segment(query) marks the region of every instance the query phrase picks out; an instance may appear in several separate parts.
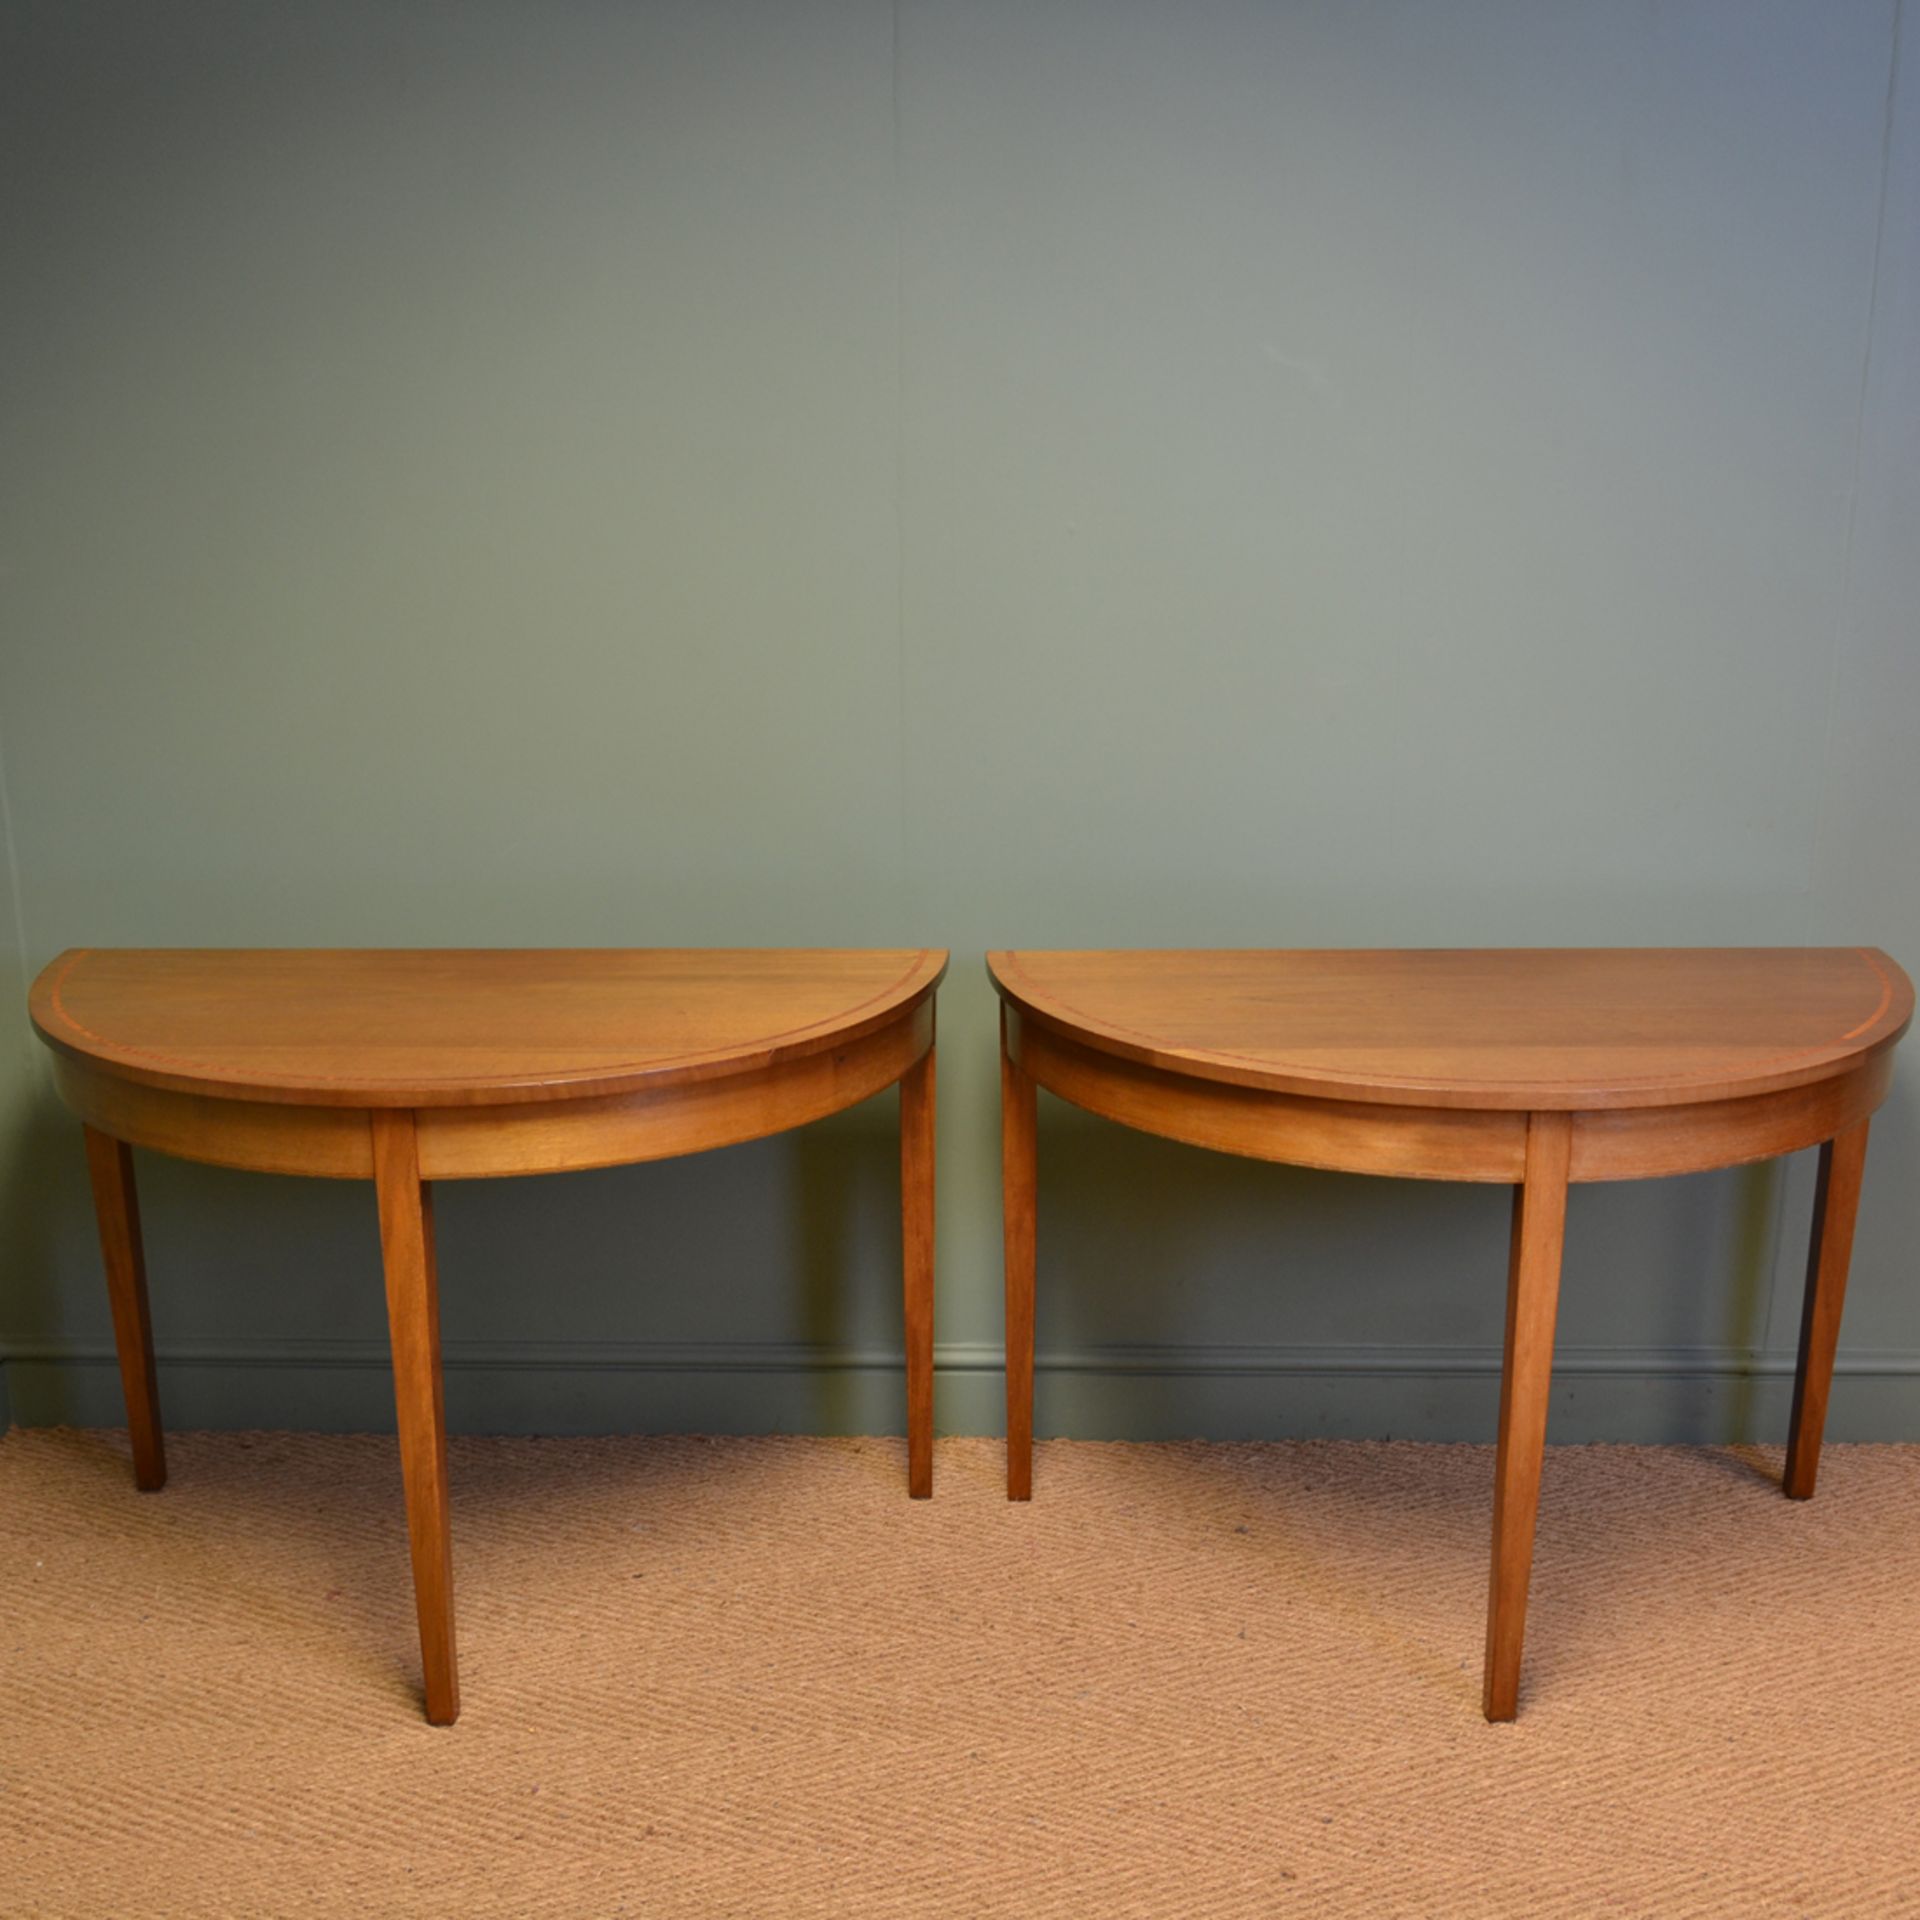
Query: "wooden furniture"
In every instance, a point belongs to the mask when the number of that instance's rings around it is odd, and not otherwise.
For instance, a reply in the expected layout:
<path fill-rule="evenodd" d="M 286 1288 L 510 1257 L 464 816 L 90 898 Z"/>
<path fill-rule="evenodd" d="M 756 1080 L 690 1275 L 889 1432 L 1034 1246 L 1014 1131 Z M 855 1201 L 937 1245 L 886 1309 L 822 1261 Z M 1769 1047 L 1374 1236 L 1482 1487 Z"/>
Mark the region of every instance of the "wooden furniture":
<path fill-rule="evenodd" d="M 1784 1486 L 1795 1499 L 1813 1493 L 1868 1132 L 1914 1003 L 1908 978 L 1884 953 L 1867 949 L 994 953 L 987 960 L 1001 1003 L 1009 1497 L 1030 1498 L 1035 1237 L 1035 1087 L 1135 1129 L 1255 1158 L 1351 1172 L 1511 1184 L 1514 1190 L 1483 1703 L 1489 1720 L 1514 1717 L 1545 1431 L 1568 1184 L 1727 1167 L 1819 1144 L 1820 1176 Z"/>
<path fill-rule="evenodd" d="M 935 993 L 947 956 L 933 950 L 153 951 L 79 949 L 62 954 L 35 981 L 30 1008 L 65 1099 L 83 1121 L 139 1487 L 159 1489 L 166 1473 L 130 1146 L 231 1167 L 374 1181 L 384 1260 L 400 1444 L 429 1721 L 453 1722 L 458 1703 L 431 1182 L 638 1163 L 754 1139 L 833 1113 L 899 1083 L 910 1494 L 931 1494 L 935 1055 Z"/>

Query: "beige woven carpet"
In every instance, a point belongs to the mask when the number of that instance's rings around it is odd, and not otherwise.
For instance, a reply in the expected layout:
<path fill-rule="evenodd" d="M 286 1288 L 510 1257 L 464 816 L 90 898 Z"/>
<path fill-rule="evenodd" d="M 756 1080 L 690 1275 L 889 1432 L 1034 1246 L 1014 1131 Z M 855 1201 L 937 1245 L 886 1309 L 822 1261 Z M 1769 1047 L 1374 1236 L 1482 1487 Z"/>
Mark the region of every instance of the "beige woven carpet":
<path fill-rule="evenodd" d="M 1334 1444 L 1043 1447 L 1031 1507 L 1007 1506 L 997 1442 L 943 1442 L 934 1501 L 910 1505 L 897 1441 L 461 1440 L 453 1449 L 464 1717 L 451 1731 L 422 1723 L 394 1442 L 381 1437 L 174 1435 L 169 1489 L 136 1496 L 118 1434 L 17 1431 L 0 1442 L 0 1914 L 24 1916 L 419 1915 L 715 1916 L 1846 1915 L 1920 1914 L 1920 1448 L 1830 1448 L 1812 1504 L 1784 1501 L 1773 1452 L 1575 1448 L 1549 1455 L 1521 1721 L 1490 1728 L 1477 1707 L 1491 1456 L 1485 1448 Z"/>

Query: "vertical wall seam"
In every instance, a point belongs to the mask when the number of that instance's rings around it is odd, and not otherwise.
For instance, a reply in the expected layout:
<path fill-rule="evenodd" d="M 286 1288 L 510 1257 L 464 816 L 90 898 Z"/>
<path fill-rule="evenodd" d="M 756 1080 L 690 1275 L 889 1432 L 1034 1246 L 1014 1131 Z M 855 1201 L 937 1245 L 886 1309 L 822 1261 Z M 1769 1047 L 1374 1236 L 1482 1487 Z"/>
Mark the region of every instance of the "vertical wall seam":
<path fill-rule="evenodd" d="M 8 884 L 14 923 L 15 940 L 24 988 L 31 978 L 22 885 L 7 782 L 4 740 L 0 738 L 0 838 L 4 839 Z M 19 1009 L 25 1018 L 26 1004 L 24 998 Z"/>
<path fill-rule="evenodd" d="M 897 809 L 899 836 L 900 892 L 903 920 L 918 923 L 920 903 L 914 888 L 911 854 L 909 716 L 906 615 L 905 488 L 906 453 L 905 218 L 900 105 L 901 49 L 900 0 L 890 0 L 890 152 L 894 250 L 894 369 L 893 524 L 896 583 L 895 626 L 897 731 Z M 925 939 L 924 931 L 909 926 L 902 936 L 916 943 Z"/>
<path fill-rule="evenodd" d="M 1804 938 L 1811 940 L 1816 930 L 1817 888 L 1829 839 L 1834 773 L 1833 753 L 1843 664 L 1849 640 L 1853 604 L 1857 516 L 1865 442 L 1867 407 L 1873 371 L 1876 324 L 1884 249 L 1905 0 L 1894 0 L 1891 17 L 1887 78 L 1883 103 L 1879 182 L 1862 351 L 1844 518 L 1840 576 L 1832 637 L 1814 829 L 1806 891 Z"/>
<path fill-rule="evenodd" d="M 16 1010 L 16 1017 L 25 1025 L 28 1019 L 26 993 L 31 979 L 19 863 L 7 789 L 4 743 L 0 741 L 0 839 L 4 840 L 9 896 L 13 912 L 15 940 L 21 972 L 22 999 Z M 0 1355 L 0 1435 L 4 1435 L 12 1425 L 9 1383 L 5 1358 Z M 31 1052 L 30 1030 L 18 1037 L 23 1057 Z M 0 1288 L 4 1288 L 6 1275 L 0 1272 Z"/>
<path fill-rule="evenodd" d="M 1806 882 L 1802 939 L 1811 942 L 1818 932 L 1819 888 L 1830 842 L 1830 823 L 1834 815 L 1834 751 L 1840 689 L 1851 632 L 1857 519 L 1890 188 L 1894 122 L 1897 103 L 1905 0 L 1893 0 L 1880 146 L 1880 172 L 1844 519 L 1840 574 L 1832 634 L 1809 866 Z M 1787 1181 L 1780 1181 L 1763 1341 L 1772 1348 L 1781 1288 L 1780 1260 L 1793 1258 L 1783 1235 Z M 1797 1312 L 1791 1320 L 1797 1332 Z"/>

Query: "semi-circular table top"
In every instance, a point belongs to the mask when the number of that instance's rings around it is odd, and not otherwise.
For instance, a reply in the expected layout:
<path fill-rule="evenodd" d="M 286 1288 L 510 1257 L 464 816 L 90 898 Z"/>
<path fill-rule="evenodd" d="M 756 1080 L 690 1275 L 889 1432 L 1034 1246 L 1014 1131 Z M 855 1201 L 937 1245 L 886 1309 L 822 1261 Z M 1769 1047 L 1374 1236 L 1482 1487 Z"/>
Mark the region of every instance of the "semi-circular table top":
<path fill-rule="evenodd" d="M 1088 1048 L 1168 1075 L 1313 1099 L 1445 1109 L 1600 1112 L 1742 1099 L 1841 1077 L 1894 1046 L 1912 1018 L 1914 991 L 1902 968 L 1876 948 L 1719 949 L 992 951 L 987 964 L 1001 997 L 1028 1017 Z"/>
<path fill-rule="evenodd" d="M 508 1106 L 643 1093 L 764 1071 L 845 1045 L 897 1022 L 935 989 L 948 962 L 941 950 L 726 949 L 350 950 L 77 949 L 62 954 L 39 975 L 30 997 L 36 1029 L 55 1050 L 141 1086 L 228 1100 L 361 1109 Z"/>
<path fill-rule="evenodd" d="M 59 1092 L 83 1124 L 139 1486 L 158 1489 L 166 1470 L 131 1150 L 250 1171 L 375 1183 L 428 1720 L 446 1725 L 459 1713 L 433 1197 L 437 1182 L 567 1172 L 679 1157 L 783 1133 L 897 1088 L 910 1494 L 924 1498 L 932 1488 L 935 999 L 948 956 L 936 950 L 553 950 L 71 949 L 36 979 L 29 1001 Z"/>

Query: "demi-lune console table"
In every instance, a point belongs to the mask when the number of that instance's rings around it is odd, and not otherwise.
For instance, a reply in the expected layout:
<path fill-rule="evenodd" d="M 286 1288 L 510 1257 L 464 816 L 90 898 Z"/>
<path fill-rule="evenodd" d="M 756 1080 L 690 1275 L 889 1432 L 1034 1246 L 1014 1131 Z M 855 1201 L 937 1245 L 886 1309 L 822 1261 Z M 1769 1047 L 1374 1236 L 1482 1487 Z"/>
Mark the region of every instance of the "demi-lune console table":
<path fill-rule="evenodd" d="M 159 1489 L 166 1472 L 130 1146 L 247 1170 L 368 1180 L 376 1187 L 427 1719 L 450 1724 L 459 1711 L 431 1182 L 591 1168 L 661 1159 L 766 1136 L 844 1109 L 899 1084 L 910 1494 L 931 1493 L 935 1060 L 935 992 L 948 958 L 939 951 L 738 950 L 79 950 L 63 953 L 36 980 L 30 1008 L 65 1099 L 83 1121 L 138 1487 Z"/>
<path fill-rule="evenodd" d="M 1009 1497 L 1031 1496 L 1036 1169 L 1035 1087 L 1135 1129 L 1263 1160 L 1369 1174 L 1509 1184 L 1514 1187 L 1483 1697 L 1489 1720 L 1514 1717 L 1545 1435 L 1568 1184 L 1721 1168 L 1819 1145 L 1819 1181 L 1783 1488 L 1796 1499 L 1813 1493 L 1871 1116 L 1886 1095 L 1895 1045 L 1913 1013 L 1912 985 L 1884 952 L 1850 949 L 1253 952 L 994 952 L 987 963 L 1001 998 Z"/>

